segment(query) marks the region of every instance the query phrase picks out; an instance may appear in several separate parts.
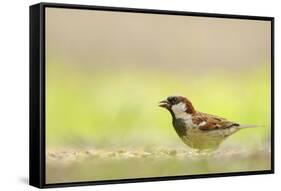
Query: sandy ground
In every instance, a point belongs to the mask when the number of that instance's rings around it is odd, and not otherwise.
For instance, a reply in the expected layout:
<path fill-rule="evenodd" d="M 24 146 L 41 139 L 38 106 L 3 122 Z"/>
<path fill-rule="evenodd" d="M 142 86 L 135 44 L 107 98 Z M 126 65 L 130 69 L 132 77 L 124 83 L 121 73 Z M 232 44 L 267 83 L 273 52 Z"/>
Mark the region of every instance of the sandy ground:
<path fill-rule="evenodd" d="M 154 177 L 180 175 L 201 174 L 227 172 L 252 171 L 270 169 L 270 149 L 266 148 L 252 149 L 230 147 L 223 148 L 213 152 L 203 152 L 199 153 L 188 149 L 164 148 L 122 148 L 84 149 L 64 148 L 49 150 L 46 154 L 46 179 L 47 183 L 86 181 L 114 179 L 124 179 L 131 178 Z"/>

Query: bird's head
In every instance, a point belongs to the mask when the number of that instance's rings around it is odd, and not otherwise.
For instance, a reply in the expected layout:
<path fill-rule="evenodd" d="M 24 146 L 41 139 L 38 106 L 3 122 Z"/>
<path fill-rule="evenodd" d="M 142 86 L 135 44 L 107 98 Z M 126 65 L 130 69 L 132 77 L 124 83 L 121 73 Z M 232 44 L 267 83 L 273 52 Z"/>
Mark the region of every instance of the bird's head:
<path fill-rule="evenodd" d="M 159 104 L 159 106 L 165 108 L 171 112 L 172 116 L 175 116 L 185 114 L 194 114 L 195 112 L 195 110 L 192 104 L 186 97 L 180 96 L 170 96 L 165 100 L 161 101 Z"/>

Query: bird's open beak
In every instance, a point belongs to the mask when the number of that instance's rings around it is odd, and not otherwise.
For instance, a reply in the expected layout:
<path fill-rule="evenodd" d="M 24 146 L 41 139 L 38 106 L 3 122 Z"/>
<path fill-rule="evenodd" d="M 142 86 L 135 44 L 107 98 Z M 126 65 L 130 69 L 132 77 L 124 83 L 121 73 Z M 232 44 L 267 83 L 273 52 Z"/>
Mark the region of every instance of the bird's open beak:
<path fill-rule="evenodd" d="M 160 101 L 158 106 L 161 107 L 165 108 L 169 108 L 170 106 L 170 105 L 169 101 L 165 100 L 161 101 Z"/>

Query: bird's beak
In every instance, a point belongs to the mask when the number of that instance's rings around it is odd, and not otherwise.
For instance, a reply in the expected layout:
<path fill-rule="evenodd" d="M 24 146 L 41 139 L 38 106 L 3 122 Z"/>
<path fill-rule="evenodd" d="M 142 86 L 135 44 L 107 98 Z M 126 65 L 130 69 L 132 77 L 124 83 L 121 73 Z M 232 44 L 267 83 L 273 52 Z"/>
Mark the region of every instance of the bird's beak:
<path fill-rule="evenodd" d="M 169 101 L 165 100 L 161 101 L 160 101 L 158 106 L 161 107 L 165 108 L 169 108 L 170 106 L 170 105 Z"/>

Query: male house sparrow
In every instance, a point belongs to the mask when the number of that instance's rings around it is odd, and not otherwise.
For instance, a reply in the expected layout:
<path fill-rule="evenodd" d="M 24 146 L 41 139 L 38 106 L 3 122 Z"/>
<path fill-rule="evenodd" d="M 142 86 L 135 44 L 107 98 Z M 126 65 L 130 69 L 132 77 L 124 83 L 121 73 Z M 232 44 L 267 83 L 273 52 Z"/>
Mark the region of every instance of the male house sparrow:
<path fill-rule="evenodd" d="M 243 128 L 250 127 L 255 127 L 251 125 L 244 126 L 234 122 L 229 121 L 223 118 L 217 116 L 204 113 L 195 110 L 191 102 L 186 98 L 182 96 L 169 96 L 167 99 L 160 102 L 159 106 L 167 109 L 171 113 L 172 117 L 172 122 L 175 129 L 178 135 L 182 140 L 185 144 L 194 149 L 203 150 L 213 150 L 217 149 L 224 139 Z"/>

